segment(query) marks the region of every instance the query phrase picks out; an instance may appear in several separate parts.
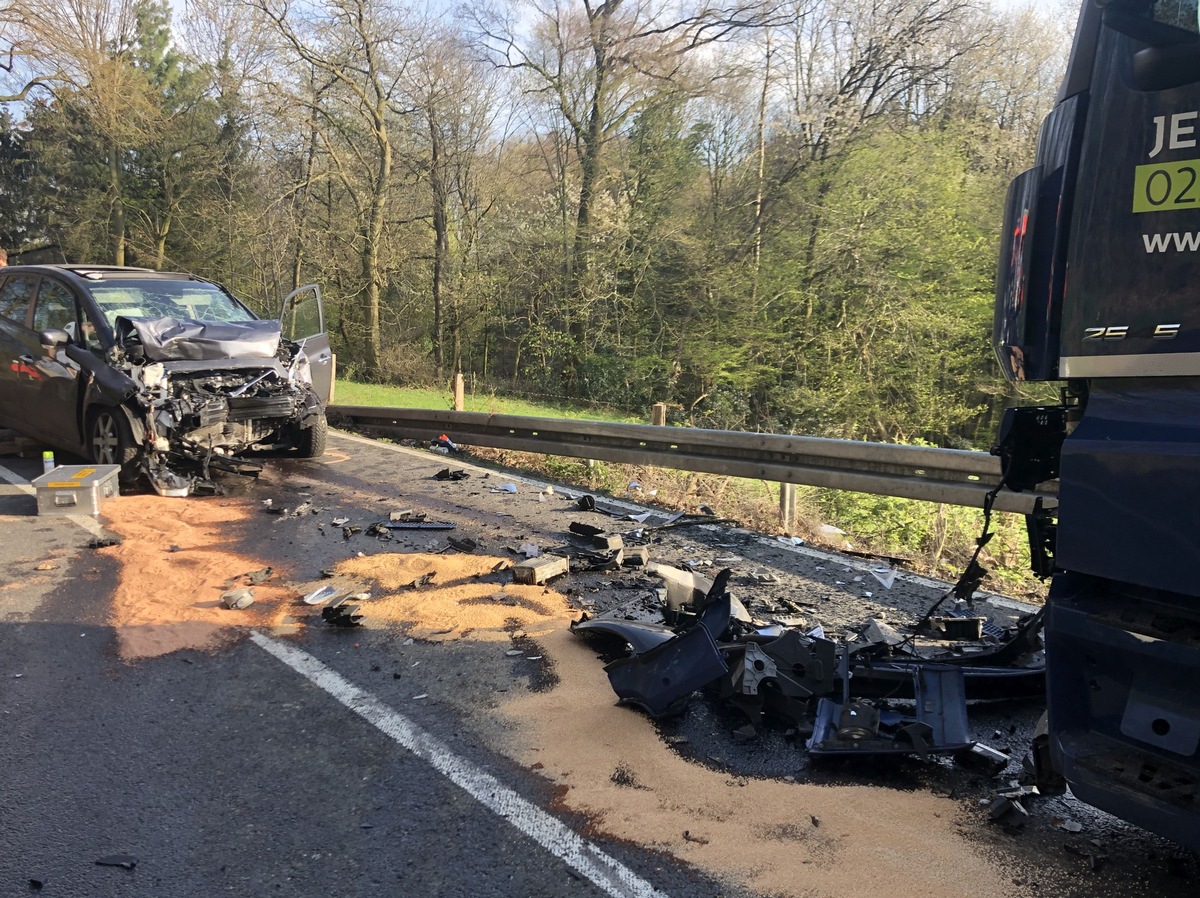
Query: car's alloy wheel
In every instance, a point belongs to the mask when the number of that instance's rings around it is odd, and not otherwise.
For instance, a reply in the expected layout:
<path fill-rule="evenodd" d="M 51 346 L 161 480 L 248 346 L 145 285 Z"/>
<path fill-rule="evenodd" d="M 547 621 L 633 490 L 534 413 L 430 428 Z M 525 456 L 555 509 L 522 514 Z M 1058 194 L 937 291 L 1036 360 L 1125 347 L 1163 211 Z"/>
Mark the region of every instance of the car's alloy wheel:
<path fill-rule="evenodd" d="M 120 466 L 120 476 L 123 482 L 132 482 L 138 476 L 137 465 L 140 449 L 122 409 L 111 407 L 99 406 L 92 409 L 89 415 L 90 424 L 88 446 L 93 463 Z"/>
<path fill-rule="evenodd" d="M 97 414 L 93 423 L 91 439 L 92 456 L 96 463 L 109 465 L 123 463 L 122 432 L 113 412 L 102 411 Z"/>

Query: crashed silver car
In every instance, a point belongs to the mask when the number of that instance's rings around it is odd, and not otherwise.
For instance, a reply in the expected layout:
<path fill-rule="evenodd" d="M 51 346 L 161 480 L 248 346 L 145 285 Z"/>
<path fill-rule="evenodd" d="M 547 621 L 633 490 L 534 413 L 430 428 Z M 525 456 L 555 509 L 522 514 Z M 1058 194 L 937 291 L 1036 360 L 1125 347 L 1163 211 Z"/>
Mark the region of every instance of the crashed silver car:
<path fill-rule="evenodd" d="M 0 269 L 0 423 L 96 463 L 121 465 L 127 480 L 145 474 L 158 493 L 183 496 L 209 485 L 213 468 L 254 474 L 258 464 L 241 456 L 261 450 L 286 451 L 308 459 L 324 453 L 327 428 L 324 407 L 330 397 L 334 361 L 325 332 L 320 292 L 314 284 L 298 289 L 283 300 L 279 320 L 258 319 L 244 304 L 218 284 L 191 275 L 122 267 L 29 265 Z"/>

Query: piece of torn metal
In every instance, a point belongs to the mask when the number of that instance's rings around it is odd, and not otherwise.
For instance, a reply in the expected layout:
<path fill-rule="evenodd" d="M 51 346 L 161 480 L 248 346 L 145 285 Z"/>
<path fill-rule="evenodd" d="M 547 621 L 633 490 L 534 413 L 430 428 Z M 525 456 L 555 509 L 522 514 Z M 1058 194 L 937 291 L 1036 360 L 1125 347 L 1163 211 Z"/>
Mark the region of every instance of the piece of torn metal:
<path fill-rule="evenodd" d="M 147 461 L 144 465 L 144 470 L 153 489 L 160 496 L 182 498 L 190 495 L 195 481 L 193 477 L 187 477 L 172 470 L 160 461 L 155 459 Z"/>
<path fill-rule="evenodd" d="M 908 640 L 894 628 L 880 620 L 872 618 L 868 623 L 864 631 L 864 637 L 871 644 L 881 644 L 890 647 L 894 647 L 902 645 Z"/>
<path fill-rule="evenodd" d="M 819 699 L 813 733 L 806 746 L 812 756 L 914 754 L 923 757 L 935 753 L 953 753 L 972 745 L 967 723 L 967 710 L 962 668 L 941 665 L 922 665 L 913 673 L 915 700 L 914 718 L 902 718 L 898 725 L 890 725 L 881 720 L 879 706 L 866 699 L 849 700 L 849 677 L 845 672 L 842 701 L 826 698 Z"/>
<path fill-rule="evenodd" d="M 997 775 L 1007 767 L 1010 760 L 1009 756 L 982 743 L 977 742 L 955 753 L 954 758 L 955 763 L 962 767 L 984 773 L 990 776 Z"/>
<path fill-rule="evenodd" d="M 331 585 L 326 585 L 313 590 L 302 597 L 302 601 L 308 605 L 314 605 L 321 604 L 335 597 L 339 593 L 338 589 Z"/>
<path fill-rule="evenodd" d="M 681 710 L 690 694 L 727 674 L 729 668 L 716 643 L 716 636 L 728 628 L 729 616 L 728 596 L 711 604 L 692 628 L 671 640 L 644 653 L 612 661 L 604 668 L 620 701 L 640 707 L 653 717 L 660 717 Z"/>
<path fill-rule="evenodd" d="M 961 664 L 968 699 L 975 700 L 1035 697 L 1045 694 L 1045 664 L 1028 668 L 967 664 Z M 856 695 L 864 697 L 887 697 L 909 699 L 913 697 L 913 671 L 924 663 L 948 663 L 941 658 L 929 659 L 909 659 L 897 658 L 893 660 L 876 659 L 852 662 L 852 672 Z"/>

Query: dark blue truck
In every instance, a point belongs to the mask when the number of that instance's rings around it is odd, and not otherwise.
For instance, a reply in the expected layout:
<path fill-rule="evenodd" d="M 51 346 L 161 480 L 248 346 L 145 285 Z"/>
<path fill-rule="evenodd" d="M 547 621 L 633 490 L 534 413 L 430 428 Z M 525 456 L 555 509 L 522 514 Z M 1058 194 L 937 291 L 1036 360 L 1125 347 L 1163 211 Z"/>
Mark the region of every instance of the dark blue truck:
<path fill-rule="evenodd" d="M 1200 850 L 1200 254 L 1200 30 L 1196 0 L 1088 0 L 1081 11 L 1069 64 L 1056 104 L 1041 129 L 1035 166 L 1010 185 L 1001 251 L 993 344 L 1009 380 L 1062 382 L 1062 404 L 1008 409 L 994 451 L 1002 457 L 1008 488 L 1021 489 L 1058 477 L 1059 505 L 1028 517 L 1034 568 L 1051 579 L 1045 628 L 1050 759 L 1080 799 L 1178 842 Z"/>

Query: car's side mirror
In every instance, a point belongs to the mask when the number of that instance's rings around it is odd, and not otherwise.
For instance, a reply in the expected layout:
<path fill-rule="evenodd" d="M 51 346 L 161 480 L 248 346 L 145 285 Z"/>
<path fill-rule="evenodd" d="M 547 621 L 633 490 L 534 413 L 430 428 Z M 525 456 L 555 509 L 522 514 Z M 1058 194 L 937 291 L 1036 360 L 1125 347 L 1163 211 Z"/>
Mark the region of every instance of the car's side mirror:
<path fill-rule="evenodd" d="M 69 343 L 71 339 L 65 330 L 57 328 L 52 328 L 40 332 L 39 338 L 44 354 L 50 357 L 56 348 Z"/>

